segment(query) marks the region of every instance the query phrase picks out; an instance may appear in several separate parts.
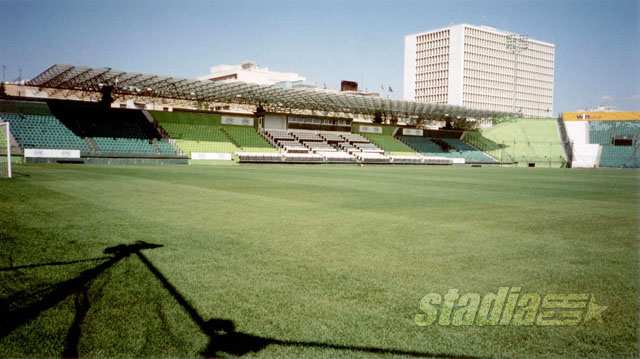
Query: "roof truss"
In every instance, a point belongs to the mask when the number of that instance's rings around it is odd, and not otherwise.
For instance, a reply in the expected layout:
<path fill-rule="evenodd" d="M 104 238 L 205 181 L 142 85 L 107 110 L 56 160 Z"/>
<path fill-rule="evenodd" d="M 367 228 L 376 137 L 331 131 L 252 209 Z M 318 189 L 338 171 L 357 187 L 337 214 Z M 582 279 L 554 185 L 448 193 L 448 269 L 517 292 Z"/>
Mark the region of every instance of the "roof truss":
<path fill-rule="evenodd" d="M 238 82 L 224 83 L 121 71 L 103 67 L 95 68 L 62 64 L 56 64 L 28 82 L 27 85 L 52 89 L 97 92 L 104 86 L 110 86 L 115 96 L 139 96 L 192 101 L 206 103 L 224 103 L 263 106 L 267 111 L 280 112 L 289 112 L 299 110 L 340 113 L 348 115 L 379 115 L 388 118 L 424 119 L 461 118 L 491 118 L 509 115 L 509 113 L 472 109 L 459 106 L 396 100 L 311 89 L 281 88 L 281 87 Z"/>

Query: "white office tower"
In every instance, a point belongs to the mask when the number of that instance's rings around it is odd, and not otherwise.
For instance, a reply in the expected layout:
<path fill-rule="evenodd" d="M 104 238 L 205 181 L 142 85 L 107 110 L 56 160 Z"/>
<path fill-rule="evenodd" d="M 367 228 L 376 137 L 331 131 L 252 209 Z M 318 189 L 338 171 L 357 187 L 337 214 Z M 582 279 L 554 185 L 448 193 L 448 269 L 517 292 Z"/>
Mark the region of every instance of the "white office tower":
<path fill-rule="evenodd" d="M 411 35 L 405 37 L 404 79 L 403 96 L 405 100 L 422 102 L 448 104 L 486 110 L 510 112 L 514 111 L 526 117 L 551 117 L 553 113 L 553 89 L 555 44 L 532 39 L 490 27 L 460 24 L 453 26 Z M 514 104 L 514 78 L 515 80 L 515 107 Z"/>

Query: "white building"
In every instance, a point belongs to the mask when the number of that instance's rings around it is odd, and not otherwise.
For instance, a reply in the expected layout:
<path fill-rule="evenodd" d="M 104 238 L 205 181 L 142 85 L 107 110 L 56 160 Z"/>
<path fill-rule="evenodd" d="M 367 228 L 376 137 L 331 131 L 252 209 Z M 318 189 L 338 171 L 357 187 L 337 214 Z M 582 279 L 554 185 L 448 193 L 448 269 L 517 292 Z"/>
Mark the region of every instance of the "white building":
<path fill-rule="evenodd" d="M 295 73 L 289 72 L 285 72 L 269 71 L 268 68 L 261 68 L 255 63 L 251 61 L 247 61 L 240 65 L 220 65 L 212 67 L 210 74 L 203 76 L 197 78 L 201 80 L 222 81 L 240 81 L 249 83 L 253 83 L 265 85 L 273 85 L 277 83 L 286 82 L 292 83 L 304 81 L 307 79 Z"/>
<path fill-rule="evenodd" d="M 507 37 L 514 34 L 490 27 L 461 24 L 412 35 L 405 36 L 404 81 L 403 94 L 404 100 L 455 105 L 487 110 L 511 112 L 513 107 L 514 79 L 514 53 L 507 48 Z M 532 39 L 527 39 L 528 48 L 519 53 L 517 63 L 516 112 L 528 117 L 551 117 L 553 113 L 553 93 L 555 44 Z"/>

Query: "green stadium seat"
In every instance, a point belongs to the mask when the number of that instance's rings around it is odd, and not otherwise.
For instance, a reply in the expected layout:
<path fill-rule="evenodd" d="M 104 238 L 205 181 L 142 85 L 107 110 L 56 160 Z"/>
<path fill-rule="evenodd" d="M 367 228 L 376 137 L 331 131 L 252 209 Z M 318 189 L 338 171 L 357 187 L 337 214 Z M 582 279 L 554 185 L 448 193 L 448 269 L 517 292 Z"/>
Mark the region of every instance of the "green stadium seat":
<path fill-rule="evenodd" d="M 636 158 L 632 157 L 635 150 L 635 146 L 621 146 L 607 145 L 602 147 L 602 151 L 599 164 L 600 167 L 637 167 L 636 161 L 637 162 Z"/>
<path fill-rule="evenodd" d="M 86 142 L 81 138 L 77 136 L 54 116 L 36 115 L 28 115 L 0 113 L 0 117 L 9 122 L 11 126 L 11 131 L 14 136 L 22 148 L 77 149 L 84 152 L 90 151 Z"/>
<path fill-rule="evenodd" d="M 609 121 L 589 121 L 589 139 L 590 143 L 594 144 L 598 144 L 609 145 L 612 143 L 612 134 L 613 122 Z"/>
<path fill-rule="evenodd" d="M 379 134 L 363 133 L 359 133 L 364 137 L 380 148 L 384 150 L 386 154 L 394 156 L 418 156 L 420 155 L 408 146 L 397 139 L 390 135 Z"/>

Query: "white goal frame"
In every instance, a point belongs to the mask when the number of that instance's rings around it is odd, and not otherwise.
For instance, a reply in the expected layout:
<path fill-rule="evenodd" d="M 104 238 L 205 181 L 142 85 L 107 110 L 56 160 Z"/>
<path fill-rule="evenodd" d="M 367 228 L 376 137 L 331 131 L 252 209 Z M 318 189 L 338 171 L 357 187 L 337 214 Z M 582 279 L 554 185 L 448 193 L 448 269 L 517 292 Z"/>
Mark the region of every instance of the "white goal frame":
<path fill-rule="evenodd" d="M 0 130 L 3 134 L 6 139 L 6 143 L 0 143 L 0 146 L 6 146 L 7 166 L 7 178 L 12 178 L 11 157 L 11 143 L 10 126 L 10 122 L 2 122 L 0 125 Z M 0 151 L 0 156 L 5 156 L 5 154 Z"/>

